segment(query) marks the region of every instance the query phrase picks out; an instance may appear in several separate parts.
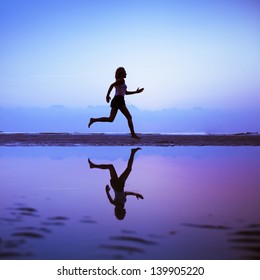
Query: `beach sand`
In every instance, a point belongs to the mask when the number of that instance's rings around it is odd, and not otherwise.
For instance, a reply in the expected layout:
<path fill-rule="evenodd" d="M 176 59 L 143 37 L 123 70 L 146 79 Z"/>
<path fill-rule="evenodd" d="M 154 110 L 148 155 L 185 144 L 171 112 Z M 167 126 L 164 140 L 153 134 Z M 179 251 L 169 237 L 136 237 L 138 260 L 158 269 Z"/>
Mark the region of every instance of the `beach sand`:
<path fill-rule="evenodd" d="M 142 139 L 134 139 L 130 137 L 130 134 L 117 134 L 95 133 L 90 134 L 70 133 L 0 133 L 0 146 L 79 146 L 77 145 L 86 146 L 161 146 L 260 146 L 260 134 L 254 133 L 224 134 L 186 135 L 164 134 L 138 134 Z"/>

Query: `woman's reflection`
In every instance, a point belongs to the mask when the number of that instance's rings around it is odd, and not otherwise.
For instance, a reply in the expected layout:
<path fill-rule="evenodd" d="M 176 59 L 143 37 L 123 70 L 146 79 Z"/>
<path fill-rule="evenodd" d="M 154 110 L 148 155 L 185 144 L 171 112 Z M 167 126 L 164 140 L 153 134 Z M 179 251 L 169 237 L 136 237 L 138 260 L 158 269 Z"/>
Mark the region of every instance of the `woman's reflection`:
<path fill-rule="evenodd" d="M 117 219 L 122 220 L 124 219 L 126 214 L 125 205 L 126 201 L 126 197 L 130 195 L 134 196 L 138 199 L 143 199 L 143 196 L 141 194 L 133 192 L 124 191 L 125 184 L 128 177 L 131 172 L 135 154 L 140 148 L 134 148 L 136 149 L 131 149 L 131 153 L 128 162 L 127 166 L 124 172 L 118 177 L 117 173 L 113 165 L 111 164 L 95 164 L 88 159 L 89 165 L 91 169 L 93 168 L 97 168 L 107 170 L 105 169 L 109 170 L 111 179 L 110 178 L 110 183 L 114 191 L 114 198 L 113 200 L 110 193 L 110 189 L 109 185 L 106 185 L 106 193 L 109 200 L 111 204 L 115 205 L 115 215 Z"/>

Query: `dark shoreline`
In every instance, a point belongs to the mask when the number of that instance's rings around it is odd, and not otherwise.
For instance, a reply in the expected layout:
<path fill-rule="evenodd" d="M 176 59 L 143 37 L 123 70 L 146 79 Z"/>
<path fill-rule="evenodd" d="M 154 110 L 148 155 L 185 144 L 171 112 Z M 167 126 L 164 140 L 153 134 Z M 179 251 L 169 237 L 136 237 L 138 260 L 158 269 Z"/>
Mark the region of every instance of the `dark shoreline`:
<path fill-rule="evenodd" d="M 0 133 L 0 146 L 166 146 L 164 147 L 171 146 L 260 146 L 260 134 L 243 133 L 235 134 L 219 134 L 197 135 L 183 135 L 161 134 L 138 134 L 142 139 L 135 139 L 131 138 L 130 134 L 116 134 L 94 133 L 90 134 L 68 133 Z"/>

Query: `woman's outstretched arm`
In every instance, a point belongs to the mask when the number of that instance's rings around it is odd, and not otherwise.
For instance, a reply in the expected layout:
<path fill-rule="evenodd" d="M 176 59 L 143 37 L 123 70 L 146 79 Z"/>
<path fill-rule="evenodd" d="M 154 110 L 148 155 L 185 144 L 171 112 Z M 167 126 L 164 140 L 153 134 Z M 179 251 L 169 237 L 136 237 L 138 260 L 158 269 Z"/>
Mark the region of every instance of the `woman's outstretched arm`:
<path fill-rule="evenodd" d="M 142 198 L 140 199 L 144 199 L 144 198 L 141 194 L 133 192 L 130 192 L 126 191 L 125 193 L 126 197 L 128 195 L 136 196 L 137 199 Z"/>
<path fill-rule="evenodd" d="M 143 88 L 139 89 L 139 86 L 136 91 L 126 91 L 126 95 L 128 95 L 140 93 L 145 89 Z"/>

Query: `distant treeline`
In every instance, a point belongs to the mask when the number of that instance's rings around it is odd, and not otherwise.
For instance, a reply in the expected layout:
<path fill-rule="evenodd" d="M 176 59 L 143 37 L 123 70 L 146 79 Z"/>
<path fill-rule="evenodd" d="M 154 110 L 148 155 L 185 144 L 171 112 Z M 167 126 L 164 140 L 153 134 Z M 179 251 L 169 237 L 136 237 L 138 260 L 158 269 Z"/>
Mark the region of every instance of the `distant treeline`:
<path fill-rule="evenodd" d="M 178 109 L 168 109 L 157 111 L 142 111 L 133 106 L 128 106 L 133 117 L 136 130 L 140 132 L 167 133 L 197 133 L 201 132 L 210 133 L 229 133 L 252 132 L 260 132 L 260 111 L 245 111 L 215 110 L 200 108 L 182 110 Z M 100 123 L 94 124 L 89 130 L 87 126 L 90 117 L 108 116 L 110 110 L 109 106 L 91 106 L 84 108 L 69 108 L 61 106 L 53 106 L 49 108 L 0 108 L 0 130 L 6 132 L 78 132 L 82 133 L 87 132 L 128 132 L 128 127 L 125 118 L 119 113 L 114 123 Z"/>

